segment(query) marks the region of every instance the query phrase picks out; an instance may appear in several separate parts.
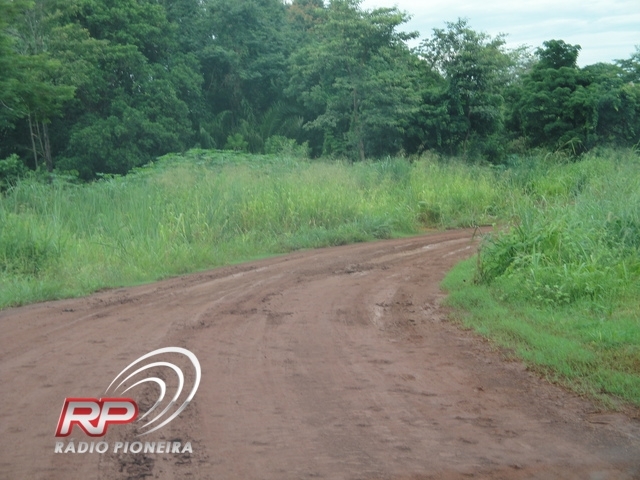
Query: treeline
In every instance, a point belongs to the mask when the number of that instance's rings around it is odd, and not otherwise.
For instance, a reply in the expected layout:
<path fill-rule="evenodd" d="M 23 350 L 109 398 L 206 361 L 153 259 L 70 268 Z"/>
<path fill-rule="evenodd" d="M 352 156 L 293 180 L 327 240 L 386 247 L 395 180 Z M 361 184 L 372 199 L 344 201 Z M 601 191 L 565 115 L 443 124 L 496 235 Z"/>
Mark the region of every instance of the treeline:
<path fill-rule="evenodd" d="M 348 157 L 355 160 L 401 153 L 416 154 L 425 150 L 500 163 L 510 154 L 538 147 L 580 153 L 599 145 L 630 146 L 640 143 L 640 49 L 627 60 L 577 67 L 580 46 L 553 39 L 536 48 L 506 49 L 504 36 L 493 37 L 473 30 L 464 20 L 448 23 L 423 40 L 418 48 L 409 48 L 406 41 L 419 36 L 398 31 L 409 15 L 396 9 L 363 10 L 358 0 L 123 0 L 0 0 L 0 160 L 0 181 L 27 168 L 74 172 L 85 180 L 102 173 L 125 173 L 166 153 L 196 148 L 232 149 L 260 153 L 292 152 L 300 155 Z"/>

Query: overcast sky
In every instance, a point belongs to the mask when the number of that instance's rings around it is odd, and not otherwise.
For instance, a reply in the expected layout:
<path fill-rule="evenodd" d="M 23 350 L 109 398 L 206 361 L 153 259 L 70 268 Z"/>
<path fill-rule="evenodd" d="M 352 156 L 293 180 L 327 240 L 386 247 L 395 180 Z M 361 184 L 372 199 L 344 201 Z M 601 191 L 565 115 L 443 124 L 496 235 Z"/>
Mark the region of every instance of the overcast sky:
<path fill-rule="evenodd" d="M 433 28 L 445 28 L 445 21 L 455 21 L 460 17 L 468 19 L 471 28 L 494 36 L 500 33 L 507 34 L 507 46 L 511 48 L 524 44 L 539 48 L 544 40 L 561 39 L 570 44 L 579 44 L 582 48 L 578 61 L 580 66 L 628 58 L 635 50 L 635 45 L 640 45 L 640 0 L 535 0 L 474 0 L 363 0 L 361 7 L 367 10 L 379 7 L 396 7 L 411 14 L 412 18 L 401 30 L 419 31 L 421 38 L 430 37 Z"/>

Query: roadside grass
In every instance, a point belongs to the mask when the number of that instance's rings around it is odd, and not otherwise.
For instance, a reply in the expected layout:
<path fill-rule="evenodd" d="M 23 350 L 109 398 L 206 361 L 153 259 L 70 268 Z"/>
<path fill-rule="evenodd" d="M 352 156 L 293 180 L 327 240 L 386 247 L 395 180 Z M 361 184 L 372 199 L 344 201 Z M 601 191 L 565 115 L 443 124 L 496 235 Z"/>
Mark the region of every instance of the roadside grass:
<path fill-rule="evenodd" d="M 487 167 L 470 167 L 454 161 L 445 163 L 433 157 L 411 162 L 400 158 L 354 164 L 332 161 L 309 161 L 277 156 L 253 156 L 228 152 L 195 150 L 183 155 L 170 155 L 125 177 L 106 177 L 95 183 L 78 185 L 59 180 L 51 184 L 24 180 L 0 198 L 0 308 L 49 299 L 83 295 L 101 288 L 136 284 L 258 257 L 301 249 L 336 245 L 417 233 L 426 227 L 443 228 L 493 222 L 506 206 L 493 170 Z"/>
<path fill-rule="evenodd" d="M 578 393 L 599 400 L 606 408 L 615 408 L 623 401 L 640 407 L 640 306 L 637 296 L 621 298 L 610 313 L 594 311 L 589 301 L 560 306 L 554 306 L 506 299 L 500 286 L 474 284 L 476 257 L 458 264 L 447 276 L 441 285 L 449 294 L 445 303 L 454 308 L 453 318 L 503 348 L 512 356 L 524 360 L 527 365 L 550 380 L 570 388 Z"/>
<path fill-rule="evenodd" d="M 447 301 L 457 309 L 456 317 L 463 323 L 508 349 L 542 374 L 583 394 L 598 398 L 610 407 L 621 400 L 640 407 L 640 228 L 640 160 L 633 152 L 610 152 L 608 157 L 590 156 L 578 163 L 552 166 L 546 175 L 519 170 L 519 177 L 511 178 L 512 192 L 525 191 L 526 195 L 514 204 L 510 227 L 488 236 L 481 246 L 478 256 L 457 266 L 443 282 L 443 287 L 451 293 Z"/>
<path fill-rule="evenodd" d="M 101 288 L 131 285 L 289 251 L 415 234 L 426 229 L 496 224 L 500 227 L 483 242 L 478 257 L 456 266 L 443 283 L 460 321 L 504 347 L 550 379 L 597 398 L 610 407 L 621 400 L 640 406 L 640 162 L 636 151 L 602 151 L 573 162 L 551 154 L 517 158 L 504 167 L 483 166 L 425 156 L 417 160 L 393 159 L 352 164 L 338 161 L 310 161 L 282 156 L 253 156 L 228 152 L 193 150 L 181 155 L 169 155 L 125 177 L 105 177 L 96 183 L 79 185 L 57 178 L 51 185 L 27 179 L 0 196 L 0 308 L 50 299 L 84 295 Z"/>

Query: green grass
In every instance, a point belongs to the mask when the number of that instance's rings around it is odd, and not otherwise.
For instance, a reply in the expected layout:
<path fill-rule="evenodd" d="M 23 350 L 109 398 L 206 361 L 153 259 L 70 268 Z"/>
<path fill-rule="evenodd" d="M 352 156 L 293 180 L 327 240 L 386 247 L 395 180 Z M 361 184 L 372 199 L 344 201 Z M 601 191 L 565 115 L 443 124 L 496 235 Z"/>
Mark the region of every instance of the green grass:
<path fill-rule="evenodd" d="M 443 287 L 451 292 L 448 302 L 459 309 L 458 316 L 462 322 L 506 348 L 551 379 L 613 405 L 617 398 L 640 407 L 640 230 L 640 161 L 634 153 L 616 152 L 605 158 L 590 156 L 577 163 L 536 167 L 543 173 L 520 170 L 510 180 L 513 192 L 523 191 L 527 194 L 514 204 L 511 226 L 485 238 L 477 257 L 458 266 L 445 279 Z"/>
<path fill-rule="evenodd" d="M 464 325 L 473 329 L 507 351 L 513 356 L 523 359 L 529 366 L 551 380 L 571 388 L 577 392 L 600 400 L 604 406 L 615 407 L 620 400 L 640 407 L 640 307 L 637 297 L 621 299 L 611 312 L 604 314 L 593 310 L 592 305 L 587 301 L 560 306 L 551 306 L 505 298 L 503 290 L 499 286 L 474 284 L 476 257 L 457 265 L 448 275 L 441 286 L 450 293 L 446 302 L 455 308 L 455 318 Z"/>
<path fill-rule="evenodd" d="M 134 284 L 254 258 L 304 248 L 322 247 L 416 233 L 426 226 L 453 227 L 493 221 L 506 206 L 491 169 L 425 159 L 413 163 L 400 159 L 354 164 L 338 162 L 308 161 L 272 156 L 257 156 L 200 150 L 161 158 L 156 164 L 125 177 L 107 178 L 93 184 L 75 185 L 60 181 L 49 184 L 24 180 L 0 199 L 0 308 L 48 299 L 82 295 L 101 288 Z"/>
<path fill-rule="evenodd" d="M 460 320 L 508 350 L 551 379 L 613 405 L 621 400 L 640 406 L 640 160 L 636 152 L 604 151 L 574 162 L 548 155 L 516 158 L 506 167 L 480 166 L 426 156 L 412 162 L 400 158 L 352 164 L 336 161 L 309 161 L 279 156 L 254 156 L 224 152 L 194 150 L 182 155 L 171 155 L 126 177 L 108 177 L 91 184 L 76 185 L 60 179 L 48 184 L 26 179 L 0 197 L 0 308 L 42 300 L 87 294 L 101 288 L 134 284 L 298 249 L 321 247 L 418 233 L 428 227 L 442 228 L 489 224 L 500 225 L 483 243 L 479 257 L 455 267 L 443 284 Z"/>

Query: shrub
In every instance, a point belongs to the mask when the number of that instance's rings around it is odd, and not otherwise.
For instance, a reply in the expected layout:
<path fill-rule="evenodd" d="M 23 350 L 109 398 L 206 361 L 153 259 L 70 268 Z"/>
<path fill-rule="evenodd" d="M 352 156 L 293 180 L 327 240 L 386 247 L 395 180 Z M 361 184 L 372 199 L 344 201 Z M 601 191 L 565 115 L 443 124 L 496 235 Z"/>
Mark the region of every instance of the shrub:
<path fill-rule="evenodd" d="M 16 153 L 6 158 L 7 159 L 0 160 L 0 192 L 5 191 L 17 182 L 19 178 L 25 176 L 27 172 L 27 169 Z"/>

